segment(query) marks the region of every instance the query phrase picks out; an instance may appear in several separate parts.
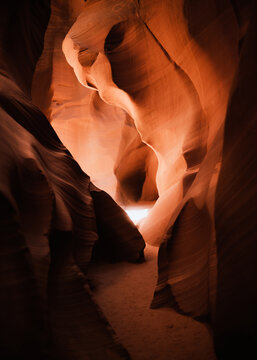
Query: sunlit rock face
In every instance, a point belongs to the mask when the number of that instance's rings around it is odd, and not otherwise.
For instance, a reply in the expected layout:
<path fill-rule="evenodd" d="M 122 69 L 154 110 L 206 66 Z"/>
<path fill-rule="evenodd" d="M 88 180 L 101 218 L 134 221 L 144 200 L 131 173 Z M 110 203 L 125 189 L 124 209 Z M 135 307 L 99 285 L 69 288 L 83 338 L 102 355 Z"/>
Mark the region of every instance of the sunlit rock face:
<path fill-rule="evenodd" d="M 64 57 L 61 49 L 63 38 L 83 7 L 84 1 L 52 1 L 51 8 L 51 16 L 46 34 L 43 53 L 37 65 L 33 83 L 32 95 L 34 101 L 48 117 L 51 123 L 64 143 L 79 162 L 83 170 L 90 174 L 93 181 L 115 197 L 116 179 L 113 172 L 114 164 L 119 147 L 120 139 L 125 117 L 123 112 L 107 105 L 101 100 L 96 92 L 86 89 L 80 85 Z"/>
<path fill-rule="evenodd" d="M 213 215 L 214 209 L 214 194 L 221 158 L 224 121 L 231 87 L 238 61 L 239 28 L 234 10 L 230 2 L 200 1 L 196 4 L 186 1 L 152 1 L 102 1 L 88 1 L 82 12 L 67 34 L 63 43 L 63 50 L 68 62 L 72 67 L 80 83 L 86 87 L 96 89 L 104 102 L 121 108 L 134 120 L 134 124 L 142 140 L 154 153 L 158 161 L 156 179 L 159 198 L 147 217 L 140 224 L 140 230 L 148 244 L 161 245 L 159 260 L 160 264 L 158 284 L 152 306 L 173 305 L 182 312 L 198 317 L 208 315 L 214 296 L 209 295 L 215 287 L 215 244 Z"/>
<path fill-rule="evenodd" d="M 147 242 L 159 246 L 159 277 L 152 306 L 171 305 L 179 311 L 199 318 L 213 314 L 215 303 L 216 273 L 223 247 L 221 240 L 218 241 L 218 259 L 216 255 L 216 240 L 214 216 L 215 192 L 222 160 L 223 132 L 230 96 L 238 69 L 240 56 L 250 18 L 250 2 L 234 1 L 159 1 L 149 0 L 135 1 L 131 0 L 123 1 L 91 0 L 86 3 L 83 10 L 67 34 L 63 43 L 64 54 L 81 84 L 98 92 L 100 98 L 106 103 L 123 109 L 133 121 L 142 141 L 154 152 L 157 162 L 156 183 L 159 197 L 149 214 L 140 224 L 140 230 Z M 223 266 L 218 266 L 218 281 L 223 273 Z M 221 212 L 216 204 L 215 213 Z M 133 179 L 128 177 L 129 183 L 133 185 Z M 217 236 L 223 236 L 218 229 Z M 127 164 L 121 163 L 123 170 Z M 223 291 L 218 282 L 218 289 Z"/>
<path fill-rule="evenodd" d="M 15 17 L 9 17 L 11 5 L 1 12 L 0 50 L 1 154 L 1 214 L 4 243 L 1 249 L 1 262 L 6 269 L 1 274 L 1 305 L 4 327 L 1 338 L 5 347 L 4 359 L 10 349 L 20 355 L 23 350 L 26 358 L 43 358 L 47 349 L 55 357 L 70 360 L 70 351 L 77 358 L 128 358 L 126 351 L 117 343 L 92 298 L 87 283 L 87 267 L 92 259 L 115 261 L 142 261 L 144 241 L 128 216 L 136 223 L 148 243 L 159 247 L 158 266 L 158 280 L 151 307 L 168 306 L 198 319 L 212 319 L 217 353 L 221 360 L 230 357 L 233 344 L 238 343 L 233 357 L 242 359 L 246 347 L 255 350 L 256 318 L 256 181 L 256 8 L 251 8 L 251 1 L 127 0 L 51 0 L 51 15 L 44 40 L 43 39 L 49 16 L 49 2 L 26 0 L 15 8 Z M 127 210 L 127 216 L 108 194 L 92 185 L 88 175 L 95 184 L 105 190 Z M 52 348 L 48 349 L 42 338 L 49 338 Z M 6 288 L 18 301 L 10 302 Z M 34 70 L 44 42 L 44 51 Z M 35 347 L 29 346 L 32 335 Z M 28 16 L 35 7 L 34 17 Z M 14 30 L 6 36 L 11 25 Z M 14 247 L 18 258 L 12 256 Z M 32 103 L 30 98 L 32 76 Z M 6 257 L 6 248 L 12 255 Z"/>
<path fill-rule="evenodd" d="M 158 196 L 155 184 L 155 165 L 150 171 L 149 164 L 156 162 L 153 152 L 141 140 L 132 122 L 128 118 L 124 111 L 118 107 L 107 104 L 100 98 L 98 92 L 84 87 L 78 81 L 72 69 L 67 63 L 62 51 L 62 42 L 66 34 L 78 15 L 84 7 L 84 1 L 52 0 L 51 5 L 51 16 L 45 38 L 43 53 L 37 65 L 33 81 L 32 96 L 34 101 L 47 116 L 63 142 L 69 149 L 84 171 L 88 173 L 95 184 L 105 190 L 121 203 L 126 204 L 141 201 L 155 200 Z M 126 164 L 124 167 L 124 157 Z"/>

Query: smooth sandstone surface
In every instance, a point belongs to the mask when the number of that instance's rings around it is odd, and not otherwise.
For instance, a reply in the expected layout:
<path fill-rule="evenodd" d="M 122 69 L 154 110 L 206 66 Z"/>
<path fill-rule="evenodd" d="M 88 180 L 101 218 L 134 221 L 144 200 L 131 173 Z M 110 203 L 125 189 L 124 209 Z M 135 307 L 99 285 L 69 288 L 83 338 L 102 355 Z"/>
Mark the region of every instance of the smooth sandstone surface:
<path fill-rule="evenodd" d="M 26 1 L 0 4 L 0 57 L 1 155 L 0 168 L 1 224 L 1 318 L 6 330 L 2 332 L 3 353 L 6 360 L 19 353 L 21 358 L 88 359 L 116 358 L 149 359 L 215 359 L 212 339 L 218 359 L 241 359 L 256 350 L 256 240 L 256 80 L 256 6 L 253 1 L 185 0 L 52 0 Z M 150 209 L 148 215 L 135 227 L 120 206 L 126 209 Z M 146 262 L 143 262 L 144 240 L 148 244 L 145 250 Z"/>

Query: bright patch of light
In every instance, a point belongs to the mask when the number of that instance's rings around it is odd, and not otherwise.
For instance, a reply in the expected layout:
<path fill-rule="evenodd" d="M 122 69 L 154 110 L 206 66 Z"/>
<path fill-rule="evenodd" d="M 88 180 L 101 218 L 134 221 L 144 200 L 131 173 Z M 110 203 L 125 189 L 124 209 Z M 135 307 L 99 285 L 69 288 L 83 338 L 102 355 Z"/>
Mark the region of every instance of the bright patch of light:
<path fill-rule="evenodd" d="M 130 218 L 134 223 L 134 224 L 138 225 L 142 219 L 143 219 L 147 216 L 149 209 L 145 208 L 146 209 L 125 209 L 126 212 Z"/>

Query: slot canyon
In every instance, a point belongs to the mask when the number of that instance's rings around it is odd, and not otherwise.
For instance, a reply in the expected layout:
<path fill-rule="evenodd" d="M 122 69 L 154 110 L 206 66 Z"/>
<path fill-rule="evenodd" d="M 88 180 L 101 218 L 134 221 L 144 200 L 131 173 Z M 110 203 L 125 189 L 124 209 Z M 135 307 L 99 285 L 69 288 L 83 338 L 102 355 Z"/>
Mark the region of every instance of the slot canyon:
<path fill-rule="evenodd" d="M 0 2 L 0 277 L 0 360 L 7 360 L 245 360 L 257 358 L 257 45 L 257 3 L 252 0 L 10 0 Z"/>

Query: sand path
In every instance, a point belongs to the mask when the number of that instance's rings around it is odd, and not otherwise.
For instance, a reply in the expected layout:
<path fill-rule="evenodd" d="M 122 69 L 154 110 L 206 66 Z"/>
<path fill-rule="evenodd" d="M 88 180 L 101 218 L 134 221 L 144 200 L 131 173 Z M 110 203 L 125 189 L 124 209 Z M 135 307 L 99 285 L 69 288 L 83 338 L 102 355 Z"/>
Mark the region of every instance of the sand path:
<path fill-rule="evenodd" d="M 180 315 L 170 309 L 163 309 L 153 310 L 149 307 L 152 297 L 157 275 L 157 248 L 147 245 L 145 252 L 146 262 L 142 264 L 131 264 L 125 263 L 93 265 L 90 271 L 90 275 L 95 286 L 94 292 L 96 300 L 115 331 L 122 344 L 127 348 L 133 360 L 215 360 L 211 330 L 205 325 L 185 316 Z"/>

